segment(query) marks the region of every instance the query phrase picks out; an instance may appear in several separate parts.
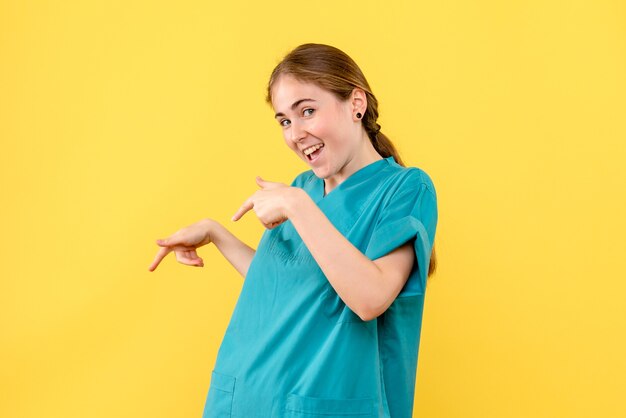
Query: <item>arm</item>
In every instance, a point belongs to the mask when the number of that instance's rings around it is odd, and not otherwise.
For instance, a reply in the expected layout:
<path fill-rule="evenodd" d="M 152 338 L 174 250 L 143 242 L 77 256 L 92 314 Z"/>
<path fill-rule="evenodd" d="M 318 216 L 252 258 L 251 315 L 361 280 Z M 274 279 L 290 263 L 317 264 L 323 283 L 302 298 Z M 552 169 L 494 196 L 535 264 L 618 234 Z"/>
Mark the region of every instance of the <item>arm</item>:
<path fill-rule="evenodd" d="M 340 298 L 364 321 L 371 320 L 383 313 L 395 299 L 407 280 L 415 258 L 412 243 L 408 242 L 388 254 L 373 261 L 368 258 L 337 230 L 324 214 L 303 190 L 296 189 L 296 196 L 287 203 L 288 216 L 298 233 Z"/>
<path fill-rule="evenodd" d="M 207 219 L 209 226 L 209 235 L 211 240 L 222 254 L 239 273 L 245 278 L 247 271 L 256 252 L 254 249 L 245 244 L 218 222 L 211 219 Z"/>

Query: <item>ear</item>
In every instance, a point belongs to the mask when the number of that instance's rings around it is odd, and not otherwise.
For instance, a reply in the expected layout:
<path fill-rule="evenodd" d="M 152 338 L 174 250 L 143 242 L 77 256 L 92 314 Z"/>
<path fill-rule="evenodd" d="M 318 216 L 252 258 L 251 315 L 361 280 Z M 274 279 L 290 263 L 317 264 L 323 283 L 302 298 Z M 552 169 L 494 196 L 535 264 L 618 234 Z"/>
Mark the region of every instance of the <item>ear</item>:
<path fill-rule="evenodd" d="M 350 99 L 351 109 L 353 115 L 359 112 L 364 115 L 367 108 L 367 97 L 365 92 L 362 88 L 355 87 L 352 91 Z"/>

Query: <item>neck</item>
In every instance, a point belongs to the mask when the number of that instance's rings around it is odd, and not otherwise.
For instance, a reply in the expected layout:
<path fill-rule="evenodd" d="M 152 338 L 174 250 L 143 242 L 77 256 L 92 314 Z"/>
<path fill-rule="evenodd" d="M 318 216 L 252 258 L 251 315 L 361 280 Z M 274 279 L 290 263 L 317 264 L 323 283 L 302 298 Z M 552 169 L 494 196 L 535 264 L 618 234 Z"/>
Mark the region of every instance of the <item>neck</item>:
<path fill-rule="evenodd" d="M 364 133 L 363 137 L 361 141 L 362 146 L 357 151 L 338 172 L 324 179 L 325 189 L 325 194 L 327 194 L 358 170 L 374 162 L 383 158 L 374 148 L 368 136 Z"/>

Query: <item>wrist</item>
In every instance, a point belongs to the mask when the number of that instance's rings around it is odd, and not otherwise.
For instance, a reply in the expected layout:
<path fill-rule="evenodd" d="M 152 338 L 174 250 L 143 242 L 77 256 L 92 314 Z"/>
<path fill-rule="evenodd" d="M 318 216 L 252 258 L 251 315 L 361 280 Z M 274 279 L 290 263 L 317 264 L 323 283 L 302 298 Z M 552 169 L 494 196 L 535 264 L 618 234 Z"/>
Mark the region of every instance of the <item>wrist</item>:
<path fill-rule="evenodd" d="M 287 199 L 285 207 L 286 214 L 288 219 L 292 219 L 302 212 L 301 207 L 306 204 L 308 199 L 310 202 L 310 197 L 302 188 L 292 187 L 292 190 Z"/>
<path fill-rule="evenodd" d="M 205 235 L 206 239 L 204 240 L 209 243 L 213 242 L 214 244 L 217 237 L 217 231 L 220 225 L 218 222 L 210 218 L 206 218 L 202 220 L 205 228 Z"/>

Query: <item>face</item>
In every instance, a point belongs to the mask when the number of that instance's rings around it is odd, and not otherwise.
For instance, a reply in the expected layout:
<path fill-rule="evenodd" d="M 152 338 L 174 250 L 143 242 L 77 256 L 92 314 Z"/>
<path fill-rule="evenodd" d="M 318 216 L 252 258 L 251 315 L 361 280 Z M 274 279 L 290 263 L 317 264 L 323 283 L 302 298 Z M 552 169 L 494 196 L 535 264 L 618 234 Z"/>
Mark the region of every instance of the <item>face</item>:
<path fill-rule="evenodd" d="M 354 115 L 357 111 L 364 113 L 365 105 L 360 108 L 354 108 L 359 103 L 352 100 L 344 102 L 339 101 L 333 94 L 311 83 L 303 83 L 288 75 L 283 75 L 275 83 L 272 90 L 272 104 L 276 114 L 276 121 L 281 127 L 285 142 L 301 159 L 307 163 L 318 177 L 327 178 L 341 171 L 352 159 L 358 151 L 361 138 L 361 124 L 356 122 Z M 313 146 L 322 147 L 317 150 L 309 154 Z"/>

